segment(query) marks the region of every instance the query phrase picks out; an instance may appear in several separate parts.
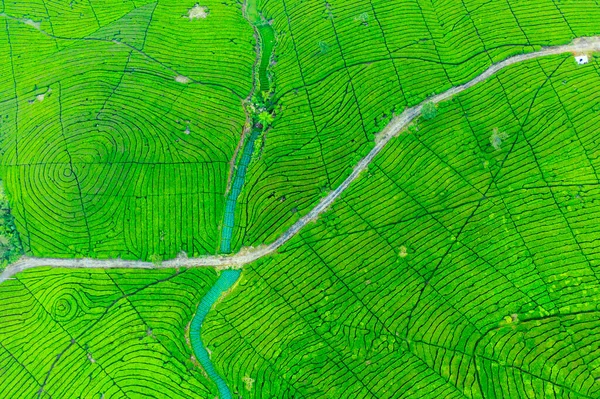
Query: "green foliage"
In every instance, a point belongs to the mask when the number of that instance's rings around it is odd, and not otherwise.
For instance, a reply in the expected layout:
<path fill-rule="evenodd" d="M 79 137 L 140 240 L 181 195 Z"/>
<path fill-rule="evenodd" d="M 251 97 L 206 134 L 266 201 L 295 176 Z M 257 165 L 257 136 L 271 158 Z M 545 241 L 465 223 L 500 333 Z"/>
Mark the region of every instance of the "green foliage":
<path fill-rule="evenodd" d="M 258 116 L 258 118 L 260 122 L 263 126 L 263 130 L 265 130 L 271 125 L 274 120 L 275 119 L 273 115 L 267 111 L 262 111 Z"/>
<path fill-rule="evenodd" d="M 253 146 L 252 157 L 251 162 L 256 162 L 260 157 L 262 153 L 262 148 L 264 144 L 264 135 L 260 135 L 256 140 L 254 140 Z"/>
<path fill-rule="evenodd" d="M 557 57 L 515 67 L 440 107 L 440 117 L 424 119 L 408 133 L 395 139 L 320 221 L 309 226 L 273 256 L 251 264 L 235 292 L 210 315 L 203 330 L 216 367 L 237 394 L 245 398 L 530 397 L 597 397 L 600 389 L 596 371 L 599 287 L 596 219 L 600 216 L 596 146 L 598 76 L 593 63 L 582 69 Z M 141 5 L 123 1 L 59 2 L 3 2 L 0 19 L 0 81 L 2 173 L 11 192 L 17 227 L 29 239 L 32 255 L 121 257 L 157 260 L 176 256 L 182 249 L 190 255 L 212 253 L 218 248 L 229 166 L 246 117 L 241 104 L 251 90 L 255 55 L 251 28 L 242 17 L 240 4 L 207 0 L 208 17 L 191 20 L 185 17 L 192 4 L 161 0 Z M 260 93 L 246 106 L 253 118 L 273 124 L 259 159 L 252 163 L 236 214 L 235 247 L 270 242 L 348 176 L 354 163 L 370 150 L 384 110 L 401 110 L 472 78 L 506 57 L 597 33 L 600 10 L 593 0 L 552 2 L 540 0 L 417 2 L 375 0 L 365 5 L 346 1 L 315 2 L 280 0 L 255 3 L 248 10 L 254 22 L 262 14 L 273 18 L 273 28 L 260 31 L 262 41 L 274 46 L 276 31 L 282 48 L 272 68 L 270 52 L 259 61 L 259 93 L 273 90 L 267 77 L 275 75 L 279 108 L 275 124 L 269 98 Z M 209 270 L 114 271 L 41 269 L 23 273 L 0 285 L 0 391 L 5 398 L 52 397 L 214 397 L 216 391 L 191 358 L 184 332 L 197 304 L 217 277 Z"/>
<path fill-rule="evenodd" d="M 247 18 L 251 24 L 256 25 L 260 25 L 263 21 L 260 12 L 258 9 L 258 0 L 245 0 L 245 4 L 246 14 Z"/>
<path fill-rule="evenodd" d="M 436 117 L 438 112 L 436 106 L 433 102 L 426 102 L 423 106 L 421 114 L 425 120 L 430 120 Z"/>
<path fill-rule="evenodd" d="M 358 16 L 358 20 L 359 20 L 364 24 L 368 23 L 369 18 L 369 14 L 367 12 L 363 12 Z"/>
<path fill-rule="evenodd" d="M 36 269 L 19 274 L 16 280 L 9 280 L 0 285 L 2 304 L 0 308 L 0 361 L 3 377 L 0 381 L 0 390 L 3 398 L 100 398 L 214 398 L 217 391 L 192 358 L 192 349 L 186 342 L 187 327 L 194 314 L 196 305 L 217 279 L 216 273 L 211 269 L 145 271 Z"/>
<path fill-rule="evenodd" d="M 11 213 L 8 200 L 4 192 L 3 185 L 0 181 L 0 271 L 10 263 L 14 262 L 24 253 L 20 237 L 15 225 L 13 216 Z"/>
<path fill-rule="evenodd" d="M 589 155 L 597 152 L 597 114 L 592 110 L 599 97 L 600 78 L 594 65 L 578 68 L 567 55 L 534 60 L 505 70 L 496 76 L 440 105 L 439 117 L 421 121 L 412 134 L 400 135 L 387 145 L 368 168 L 317 222 L 309 225 L 274 255 L 255 262 L 246 269 L 237 289 L 205 321 L 205 340 L 217 366 L 233 391 L 244 392 L 244 398 L 402 397 L 407 398 L 534 398 L 596 397 L 600 387 L 594 368 L 600 358 L 595 331 L 600 328 L 600 297 L 598 235 L 595 221 L 600 213 L 598 174 L 600 158 Z M 496 150 L 489 142 L 494 132 L 506 132 L 503 144 Z M 247 380 L 256 380 L 251 392 L 244 389 Z"/>
<path fill-rule="evenodd" d="M 318 46 L 319 44 L 319 50 L 321 54 L 325 54 L 329 52 L 329 46 L 326 42 L 322 41 L 319 41 Z"/>
<path fill-rule="evenodd" d="M 0 10 L 0 95 L 3 179 L 13 196 L 11 205 L 19 232 L 27 239 L 28 251 L 35 256 L 71 257 L 76 256 L 117 257 L 149 260 L 153 253 L 165 259 L 176 257 L 182 250 L 191 256 L 216 252 L 224 209 L 228 167 L 242 133 L 245 116 L 241 103 L 251 90 L 253 65 L 256 57 L 251 39 L 254 31 L 242 15 L 240 4 L 230 5 L 212 0 L 199 4 L 211 10 L 207 17 L 191 20 L 185 16 L 194 4 L 164 0 L 144 4 L 130 1 L 75 2 L 66 8 L 59 1 L 48 5 L 48 11 L 32 0 L 8 4 Z M 46 35 L 27 22 L 42 21 L 39 27 Z M 218 43 L 217 57 L 211 43 Z"/>
<path fill-rule="evenodd" d="M 262 12 L 272 18 L 274 30 L 279 33 L 281 51 L 277 51 L 277 63 L 271 68 L 277 85 L 277 100 L 286 110 L 277 113 L 277 120 L 270 131 L 262 159 L 251 166 L 236 212 L 238 222 L 233 247 L 238 248 L 272 242 L 294 222 L 298 215 L 303 216 L 313 208 L 320 197 L 320 179 L 326 179 L 330 187 L 337 187 L 349 174 L 355 158 L 365 156 L 373 145 L 373 135 L 383 129 L 379 122 L 382 112 L 393 109 L 398 116 L 406 107 L 418 105 L 434 92 L 438 93 L 471 80 L 493 64 L 513 55 L 534 51 L 544 46 L 569 43 L 574 36 L 591 36 L 600 33 L 594 21 L 600 20 L 600 9 L 592 0 L 572 1 L 521 0 L 497 1 L 427 1 L 375 0 L 365 3 L 335 0 L 318 7 L 311 1 L 275 0 L 261 2 Z M 364 12 L 368 15 L 368 24 L 361 23 Z M 282 196 L 288 198 L 284 203 L 275 199 Z"/>
<path fill-rule="evenodd" d="M 258 74 L 260 90 L 263 92 L 267 92 L 272 89 L 272 85 L 270 81 L 270 66 L 273 54 L 274 48 L 276 44 L 275 32 L 270 24 L 266 23 L 256 27 L 260 35 L 261 51 L 261 58 L 258 67 Z"/>
<path fill-rule="evenodd" d="M 152 254 L 149 259 L 152 263 L 156 265 L 160 265 L 162 261 L 162 257 L 161 256 L 157 254 Z"/>

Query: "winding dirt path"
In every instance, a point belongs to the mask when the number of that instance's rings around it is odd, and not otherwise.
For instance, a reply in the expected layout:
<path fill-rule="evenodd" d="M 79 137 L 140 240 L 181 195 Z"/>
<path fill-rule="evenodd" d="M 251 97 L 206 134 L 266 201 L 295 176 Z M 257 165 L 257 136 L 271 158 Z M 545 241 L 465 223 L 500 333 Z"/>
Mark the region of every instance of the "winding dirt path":
<path fill-rule="evenodd" d="M 571 44 L 567 45 L 548 47 L 535 52 L 511 57 L 503 61 L 493 65 L 474 79 L 462 85 L 451 88 L 445 92 L 428 99 L 416 106 L 407 109 L 400 115 L 393 118 L 383 131 L 377 134 L 375 147 L 354 167 L 353 171 L 340 186 L 323 198 L 310 212 L 295 223 L 275 241 L 268 245 L 255 248 L 243 248 L 239 253 L 232 255 L 218 255 L 193 258 L 177 258 L 159 263 L 113 259 L 102 260 L 85 258 L 81 259 L 71 259 L 23 257 L 18 261 L 8 266 L 0 275 L 0 284 L 21 271 L 37 267 L 47 266 L 59 268 L 105 268 L 133 268 L 146 269 L 208 267 L 223 269 L 231 268 L 238 269 L 251 262 L 273 253 L 280 247 L 298 233 L 302 228 L 319 217 L 350 185 L 368 166 L 376 156 L 392 138 L 398 135 L 408 127 L 421 113 L 423 105 L 428 102 L 439 103 L 448 99 L 482 82 L 501 70 L 511 65 L 536 58 L 567 53 L 583 53 L 600 52 L 600 37 L 576 38 Z"/>

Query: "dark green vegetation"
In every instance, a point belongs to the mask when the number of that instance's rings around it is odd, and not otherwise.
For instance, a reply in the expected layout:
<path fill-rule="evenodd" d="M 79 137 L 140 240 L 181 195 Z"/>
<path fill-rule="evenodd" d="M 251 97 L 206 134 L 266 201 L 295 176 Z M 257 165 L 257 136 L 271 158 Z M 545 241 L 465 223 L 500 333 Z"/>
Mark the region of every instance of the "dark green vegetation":
<path fill-rule="evenodd" d="M 273 105 L 273 94 L 270 77 L 267 69 L 271 61 L 275 44 L 275 38 L 273 29 L 261 16 L 257 8 L 257 1 L 246 1 L 243 12 L 245 17 L 254 30 L 256 41 L 257 60 L 254 67 L 253 78 L 253 86 L 249 101 L 245 105 L 247 116 L 250 126 L 245 126 L 247 134 L 243 138 L 243 150 L 238 153 L 238 158 L 232 171 L 234 175 L 227 197 L 223 222 L 221 230 L 220 253 L 231 253 L 231 241 L 235 226 L 235 218 L 237 202 L 245 183 L 246 174 L 250 163 L 260 155 L 262 143 L 264 139 L 263 133 L 268 130 L 274 120 Z"/>
<path fill-rule="evenodd" d="M 437 109 L 435 105 L 431 102 L 428 102 L 423 105 L 422 112 L 422 117 L 427 120 L 430 120 L 434 118 L 437 114 Z"/>
<path fill-rule="evenodd" d="M 8 199 L 5 194 L 2 182 L 0 182 L 0 271 L 5 268 L 8 264 L 17 260 L 23 253 L 22 245 L 14 222 L 14 218 L 10 211 Z"/>
<path fill-rule="evenodd" d="M 263 92 L 270 92 L 270 80 L 268 74 L 268 69 L 271 63 L 274 48 L 276 43 L 275 33 L 269 22 L 263 17 L 258 9 L 258 0 L 247 0 L 245 3 L 246 16 L 249 22 L 255 27 L 259 37 L 261 58 L 259 63 L 258 72 L 260 91 Z"/>
<path fill-rule="evenodd" d="M 325 193 L 339 185 L 357 162 L 372 147 L 374 134 L 382 129 L 394 111 L 400 113 L 404 107 L 418 104 L 429 96 L 470 80 L 492 64 L 515 54 L 533 51 L 541 46 L 568 43 L 575 37 L 600 34 L 600 8 L 596 0 L 506 0 L 494 1 L 382 0 L 360 1 L 334 0 L 325 1 L 263 0 L 258 5 L 278 34 L 276 64 L 272 69 L 275 77 L 276 101 L 280 108 L 272 128 L 267 135 L 261 158 L 249 170 L 245 190 L 239 200 L 236 217 L 238 226 L 232 248 L 271 242 L 297 219 L 307 213 Z"/>
<path fill-rule="evenodd" d="M 218 278 L 212 270 L 114 271 L 31 270 L 0 286 L 0 398 L 215 398 L 220 375 L 235 398 L 600 398 L 599 315 L 600 284 L 598 144 L 600 67 L 597 57 L 581 68 L 566 54 L 516 65 L 437 108 L 427 106 L 419 123 L 389 145 L 319 221 L 310 225 L 274 255 L 247 266 L 236 289 L 193 332 L 200 332 L 215 370 L 203 373 L 185 340 L 197 306 Z M 600 7 L 595 0 L 423 0 L 323 1 L 271 0 L 246 3 L 210 0 L 196 5 L 174 1 L 46 1 L 0 2 L 0 110 L 1 168 L 26 253 L 39 256 L 159 259 L 234 250 L 272 240 L 346 177 L 393 114 L 474 77 L 498 60 L 549 45 L 569 43 L 576 36 L 600 34 Z"/>
<path fill-rule="evenodd" d="M 16 278 L 0 285 L 1 304 L 0 309 L 0 397 L 13 399 L 86 398 L 211 398 L 216 396 L 216 387 L 205 376 L 192 355 L 192 350 L 184 338 L 194 311 L 194 306 L 218 278 L 213 270 L 202 270 L 126 271 L 39 269 L 34 271 L 21 273 Z"/>
<path fill-rule="evenodd" d="M 595 221 L 600 217 L 599 183 L 600 151 L 598 145 L 600 65 L 596 57 L 589 66 L 577 67 L 571 55 L 534 60 L 511 68 L 440 106 L 437 116 L 391 142 L 370 167 L 316 224 L 310 225 L 272 257 L 259 260 L 246 269 L 237 289 L 206 318 L 204 336 L 216 365 L 233 390 L 249 398 L 600 398 L 600 308 L 600 235 Z"/>
<path fill-rule="evenodd" d="M 119 1 L 47 2 L 34 0 L 0 3 L 0 132 L 2 139 L 2 174 L 25 249 L 31 255 L 64 257 L 91 256 L 104 258 L 157 259 L 174 258 L 181 250 L 190 255 L 217 252 L 219 245 L 219 226 L 223 219 L 229 164 L 240 139 L 245 119 L 242 101 L 251 93 L 253 63 L 255 59 L 252 28 L 242 16 L 240 4 L 210 0 L 202 3 L 208 10 L 208 17 L 189 20 L 187 11 L 194 6 L 177 0 L 145 1 Z"/>

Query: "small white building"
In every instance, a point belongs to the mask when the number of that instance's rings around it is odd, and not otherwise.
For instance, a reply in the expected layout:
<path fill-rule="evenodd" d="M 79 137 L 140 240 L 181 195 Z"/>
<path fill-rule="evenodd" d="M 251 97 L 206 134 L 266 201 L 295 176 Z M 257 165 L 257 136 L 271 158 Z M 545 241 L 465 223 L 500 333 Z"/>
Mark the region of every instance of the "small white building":
<path fill-rule="evenodd" d="M 588 64 L 589 60 L 587 55 L 577 55 L 576 57 L 575 55 L 576 62 L 580 65 Z"/>

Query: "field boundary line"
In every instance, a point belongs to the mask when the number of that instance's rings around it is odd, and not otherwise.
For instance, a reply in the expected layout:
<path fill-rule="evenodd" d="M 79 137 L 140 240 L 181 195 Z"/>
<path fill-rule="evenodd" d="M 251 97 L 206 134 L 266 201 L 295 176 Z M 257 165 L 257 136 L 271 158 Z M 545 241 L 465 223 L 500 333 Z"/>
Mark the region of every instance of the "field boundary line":
<path fill-rule="evenodd" d="M 508 66 L 537 58 L 568 53 L 583 53 L 600 52 L 600 36 L 576 38 L 571 44 L 547 47 L 534 52 L 513 56 L 493 65 L 469 82 L 452 88 L 442 93 L 429 98 L 417 105 L 406 109 L 401 114 L 394 117 L 383 130 L 375 135 L 375 146 L 353 169 L 352 173 L 334 190 L 325 197 L 307 214 L 296 222 L 272 243 L 254 248 L 242 248 L 240 252 L 232 255 L 214 255 L 191 258 L 181 257 L 156 263 L 141 261 L 117 259 L 65 258 L 45 258 L 24 256 L 6 268 L 0 275 L 0 283 L 10 279 L 17 273 L 36 267 L 49 267 L 75 269 L 103 269 L 122 268 L 151 269 L 213 267 L 219 269 L 240 269 L 245 265 L 273 253 L 298 233 L 304 226 L 318 219 L 319 215 L 326 211 L 331 205 L 369 165 L 390 140 L 406 130 L 415 119 L 420 116 L 424 105 L 430 102 L 436 104 L 445 101 L 462 92 L 484 81 Z"/>

